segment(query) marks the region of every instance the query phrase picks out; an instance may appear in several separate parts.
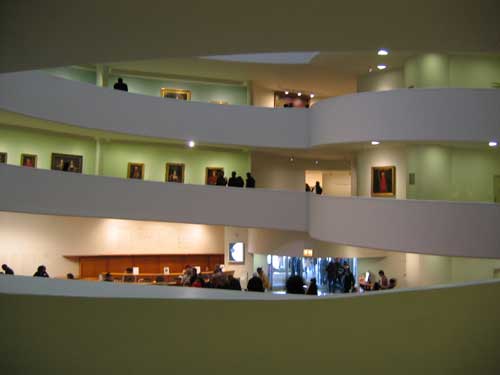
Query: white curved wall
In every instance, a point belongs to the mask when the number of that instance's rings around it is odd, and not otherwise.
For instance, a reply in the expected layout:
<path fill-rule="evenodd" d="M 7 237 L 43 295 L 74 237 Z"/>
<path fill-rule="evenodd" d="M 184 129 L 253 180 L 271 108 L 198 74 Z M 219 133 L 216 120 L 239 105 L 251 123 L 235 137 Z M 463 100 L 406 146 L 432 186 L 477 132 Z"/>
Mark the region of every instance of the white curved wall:
<path fill-rule="evenodd" d="M 313 239 L 361 247 L 439 255 L 500 258 L 500 232 L 497 227 L 500 220 L 500 205 L 485 203 L 474 203 L 400 200 L 365 198 L 341 198 L 311 195 L 301 192 L 290 192 L 259 189 L 244 189 L 128 180 L 25 168 L 0 164 L 0 177 L 2 193 L 0 197 L 0 211 L 6 211 L 73 216 L 117 218 L 235 226 L 308 232 Z"/>
<path fill-rule="evenodd" d="M 308 143 L 307 122 L 309 112 L 299 109 L 283 110 L 245 106 L 221 105 L 196 102 L 186 102 L 128 93 L 55 77 L 43 72 L 27 72 L 0 75 L 0 108 L 29 116 L 90 129 L 97 129 L 135 135 L 161 138 L 199 141 L 217 144 L 229 144 L 272 147 L 306 147 Z"/>
<path fill-rule="evenodd" d="M 309 232 L 312 238 L 358 246 L 409 252 L 443 255 L 500 258 L 500 231 L 498 230 L 500 221 L 500 205 L 489 203 L 478 203 L 435 201 L 400 200 L 353 197 L 349 198 L 313 196 L 309 203 Z"/>
<path fill-rule="evenodd" d="M 307 218 L 304 214 L 307 209 L 307 196 L 302 193 L 265 190 L 261 189 L 248 189 L 141 181 L 26 168 L 0 164 L 1 193 L 0 198 L 0 211 L 10 211 L 43 214 L 163 221 L 187 223 L 257 227 L 305 231 L 307 227 Z"/>
<path fill-rule="evenodd" d="M 315 145 L 335 143 L 363 142 L 372 140 L 387 141 L 431 141 L 436 140 L 459 141 L 486 141 L 500 138 L 500 127 L 497 122 L 500 117 L 500 90 L 485 89 L 404 89 L 384 92 L 355 94 L 331 99 L 319 102 L 311 111 L 310 144 Z"/>
<path fill-rule="evenodd" d="M 176 101 L 122 92 L 58 78 L 39 72 L 0 74 L 0 108 L 8 111 L 85 128 L 104 130 L 141 136 L 185 140 L 192 139 L 201 142 L 269 147 L 304 148 L 325 144 L 369 141 L 375 139 L 381 141 L 431 141 L 436 140 L 459 141 L 486 141 L 500 138 L 500 128 L 497 123 L 500 116 L 500 91 L 493 89 L 440 89 L 424 90 L 412 89 L 373 93 L 364 93 L 335 98 L 320 102 L 310 109 L 274 109 L 245 106 L 224 106 L 205 103 Z"/>

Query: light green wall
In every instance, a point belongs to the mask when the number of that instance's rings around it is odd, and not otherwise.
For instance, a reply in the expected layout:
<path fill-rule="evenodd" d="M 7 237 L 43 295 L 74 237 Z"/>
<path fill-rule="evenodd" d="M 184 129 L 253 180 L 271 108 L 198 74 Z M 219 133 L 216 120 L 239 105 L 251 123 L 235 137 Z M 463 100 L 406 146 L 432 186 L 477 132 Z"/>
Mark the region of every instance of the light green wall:
<path fill-rule="evenodd" d="M 355 374 L 372 373 L 418 375 L 449 374 L 460 375 L 500 373 L 498 350 L 500 346 L 500 283 L 493 284 L 398 293 L 378 293 L 352 298 L 320 298 L 314 297 L 284 301 L 206 300 L 59 297 L 0 294 L 0 317 L 4 323 L 0 337 L 1 372 L 9 375 L 26 374 L 153 374 L 160 373 L 183 374 L 277 374 L 332 373 L 332 365 L 340 372 Z M 331 344 L 336 337 L 341 345 Z"/>
<path fill-rule="evenodd" d="M 471 201 L 477 201 L 494 202 L 494 196 L 493 179 L 495 175 L 500 175 L 500 153 L 494 149 L 479 150 L 454 147 L 432 146 L 413 146 L 408 151 L 408 173 L 415 173 L 415 185 L 407 185 L 407 198 L 412 199 Z"/>
<path fill-rule="evenodd" d="M 88 138 L 59 134 L 32 129 L 0 125 L 0 152 L 8 152 L 8 164 L 16 165 L 20 165 L 21 153 L 34 154 L 38 155 L 37 168 L 51 169 L 51 153 L 58 153 L 78 155 L 83 155 L 83 174 L 94 174 L 95 152 L 95 140 Z"/>
<path fill-rule="evenodd" d="M 357 82 L 357 92 L 381 91 L 392 90 L 401 88 L 405 87 L 404 82 L 404 77 L 402 69 L 396 69 L 394 70 L 368 73 L 363 75 L 359 76 Z"/>
<path fill-rule="evenodd" d="M 249 153 L 238 151 L 211 151 L 196 149 L 190 149 L 183 146 L 177 146 L 157 144 L 131 143 L 114 141 L 102 144 L 102 175 L 126 178 L 128 162 L 145 163 L 145 180 L 165 181 L 165 163 L 185 163 L 185 183 L 196 184 L 205 184 L 206 167 L 223 167 L 226 175 L 230 175 L 231 171 L 235 171 L 241 176 L 250 171 L 250 157 Z"/>
<path fill-rule="evenodd" d="M 96 72 L 94 71 L 72 67 L 59 67 L 57 68 L 46 69 L 45 71 L 51 74 L 62 78 L 79 81 L 85 83 L 96 84 Z"/>
<path fill-rule="evenodd" d="M 411 58 L 406 61 L 404 65 L 404 75 L 405 87 L 413 86 L 417 88 L 493 88 L 493 82 L 500 82 L 500 56 L 468 56 L 437 54 L 423 54 Z"/>
<path fill-rule="evenodd" d="M 128 162 L 145 163 L 145 180 L 165 181 L 165 163 L 185 163 L 185 183 L 196 184 L 205 184 L 205 167 L 222 167 L 227 175 L 234 171 L 243 176 L 251 170 L 250 154 L 248 152 L 227 150 L 210 150 L 190 149 L 186 147 L 173 145 L 109 141 L 110 142 L 101 141 L 100 175 L 125 178 L 127 174 Z M 8 164 L 20 165 L 20 153 L 38 154 L 38 168 L 51 169 L 51 153 L 61 153 L 79 155 L 83 156 L 84 164 L 83 173 L 88 174 L 94 174 L 95 168 L 96 143 L 94 139 L 12 126 L 0 125 L 0 152 L 8 152 Z"/>
<path fill-rule="evenodd" d="M 190 90 L 192 95 L 191 100 L 200 102 L 221 101 L 225 101 L 233 105 L 247 105 L 247 88 L 243 86 L 214 84 L 208 84 L 183 81 L 164 81 L 156 79 L 147 79 L 132 77 L 123 77 L 124 82 L 128 85 L 129 92 L 159 97 L 161 88 L 170 88 Z M 108 82 L 108 86 L 112 88 L 119 76 L 109 75 Z"/>

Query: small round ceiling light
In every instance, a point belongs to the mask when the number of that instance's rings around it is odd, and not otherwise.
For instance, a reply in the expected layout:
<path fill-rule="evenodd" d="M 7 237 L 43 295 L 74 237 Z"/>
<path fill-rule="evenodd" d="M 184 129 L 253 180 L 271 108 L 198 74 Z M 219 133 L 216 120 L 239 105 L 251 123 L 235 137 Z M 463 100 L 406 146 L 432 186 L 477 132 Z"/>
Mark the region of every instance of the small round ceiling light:
<path fill-rule="evenodd" d="M 386 49 L 379 49 L 377 53 L 380 56 L 387 56 L 389 53 L 390 52 Z"/>
<path fill-rule="evenodd" d="M 315 160 L 315 165 L 318 165 L 319 163 L 319 161 L 317 160 Z"/>
<path fill-rule="evenodd" d="M 378 145 L 381 143 L 378 141 L 371 141 L 371 145 Z"/>
<path fill-rule="evenodd" d="M 377 64 L 377 69 L 380 70 L 385 70 L 387 67 L 387 65 L 383 64 L 379 64 L 378 66 Z"/>
<path fill-rule="evenodd" d="M 312 93 L 311 92 L 310 97 L 311 99 L 315 97 L 316 96 Z"/>
<path fill-rule="evenodd" d="M 496 147 L 498 146 L 498 142 L 494 141 L 491 141 L 488 143 L 489 147 Z"/>
<path fill-rule="evenodd" d="M 190 140 L 188 143 L 188 147 L 193 148 L 194 148 L 196 144 L 195 143 L 193 140 Z"/>
<path fill-rule="evenodd" d="M 303 93 L 299 92 L 296 94 L 300 97 L 302 94 Z"/>
<path fill-rule="evenodd" d="M 294 158 L 292 155 L 289 159 L 289 160 L 292 164 L 294 162 Z"/>
<path fill-rule="evenodd" d="M 289 95 L 289 91 L 284 91 L 285 96 L 286 95 Z"/>

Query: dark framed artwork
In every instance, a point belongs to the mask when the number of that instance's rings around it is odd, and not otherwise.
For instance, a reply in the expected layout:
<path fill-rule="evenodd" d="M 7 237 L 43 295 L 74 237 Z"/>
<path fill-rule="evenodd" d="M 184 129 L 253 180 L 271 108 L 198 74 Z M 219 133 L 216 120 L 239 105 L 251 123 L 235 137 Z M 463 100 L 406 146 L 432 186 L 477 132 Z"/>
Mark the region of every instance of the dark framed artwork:
<path fill-rule="evenodd" d="M 184 183 L 185 168 L 185 164 L 173 163 L 167 163 L 166 166 L 166 181 L 169 182 Z"/>
<path fill-rule="evenodd" d="M 205 180 L 207 185 L 216 185 L 217 179 L 219 172 L 224 172 L 224 168 L 218 167 L 207 167 L 206 170 L 206 176 Z"/>
<path fill-rule="evenodd" d="M 27 167 L 36 168 L 37 164 L 37 155 L 31 154 L 21 154 L 21 163 L 20 161 L 21 166 Z"/>
<path fill-rule="evenodd" d="M 285 94 L 285 92 L 280 91 L 276 91 L 274 94 L 274 108 L 310 108 L 310 95 L 304 95 L 299 96 L 295 93 L 291 93 Z"/>
<path fill-rule="evenodd" d="M 376 197 L 395 197 L 396 181 L 396 166 L 383 166 L 381 167 L 372 167 L 371 186 L 371 196 Z"/>
<path fill-rule="evenodd" d="M 132 179 L 141 179 L 141 181 L 144 177 L 144 170 L 145 168 L 143 163 L 128 163 L 127 176 L 127 178 Z"/>
<path fill-rule="evenodd" d="M 161 97 L 166 98 L 188 101 L 191 100 L 191 91 L 187 90 L 180 89 L 162 88 L 161 87 L 160 93 Z"/>
<path fill-rule="evenodd" d="M 245 262 L 245 247 L 243 242 L 237 242 L 233 243 L 230 243 L 229 246 L 228 259 L 228 263 L 233 264 L 244 264 Z"/>
<path fill-rule="evenodd" d="M 62 154 L 56 153 L 52 153 L 51 164 L 51 169 L 56 170 L 77 173 L 82 173 L 83 167 L 83 156 L 77 155 Z"/>
<path fill-rule="evenodd" d="M 7 163 L 7 158 L 8 154 L 5 152 L 0 152 L 0 163 Z"/>

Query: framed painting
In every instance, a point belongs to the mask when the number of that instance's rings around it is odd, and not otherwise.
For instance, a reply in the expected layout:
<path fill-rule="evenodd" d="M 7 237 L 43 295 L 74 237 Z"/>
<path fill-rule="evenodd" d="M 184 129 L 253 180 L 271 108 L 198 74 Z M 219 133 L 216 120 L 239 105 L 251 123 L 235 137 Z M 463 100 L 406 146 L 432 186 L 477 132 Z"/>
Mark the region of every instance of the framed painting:
<path fill-rule="evenodd" d="M 185 165 L 184 164 L 172 163 L 167 163 L 166 166 L 166 182 L 169 182 L 184 183 L 184 177 Z"/>
<path fill-rule="evenodd" d="M 128 163 L 127 176 L 127 178 L 132 179 L 138 179 L 142 180 L 144 177 L 144 170 L 145 168 L 143 163 Z"/>
<path fill-rule="evenodd" d="M 229 246 L 228 259 L 228 263 L 233 264 L 244 264 L 245 262 L 245 250 L 244 243 L 242 242 L 236 242 L 234 243 L 230 243 Z"/>
<path fill-rule="evenodd" d="M 224 168 L 218 167 L 207 167 L 206 170 L 206 184 L 209 185 L 216 185 L 217 179 L 219 172 L 224 172 Z"/>
<path fill-rule="evenodd" d="M 7 163 L 7 158 L 8 154 L 5 152 L 0 152 L 0 163 Z"/>
<path fill-rule="evenodd" d="M 82 173 L 83 167 L 83 156 L 75 155 L 64 154 L 52 153 L 51 164 L 51 169 L 55 170 L 78 173 Z"/>
<path fill-rule="evenodd" d="M 161 97 L 166 98 L 188 101 L 191 100 L 191 91 L 187 90 L 179 89 L 161 88 L 160 93 Z"/>
<path fill-rule="evenodd" d="M 36 168 L 37 164 L 37 155 L 31 154 L 21 154 L 21 166 L 33 168 Z"/>
<path fill-rule="evenodd" d="M 371 196 L 376 197 L 395 197 L 396 181 L 396 166 L 384 166 L 382 167 L 372 167 L 371 184 Z"/>

